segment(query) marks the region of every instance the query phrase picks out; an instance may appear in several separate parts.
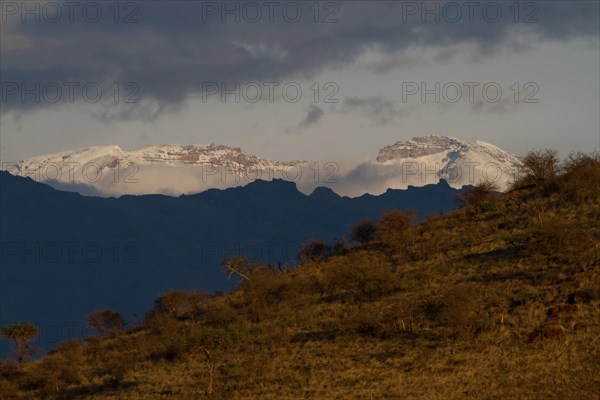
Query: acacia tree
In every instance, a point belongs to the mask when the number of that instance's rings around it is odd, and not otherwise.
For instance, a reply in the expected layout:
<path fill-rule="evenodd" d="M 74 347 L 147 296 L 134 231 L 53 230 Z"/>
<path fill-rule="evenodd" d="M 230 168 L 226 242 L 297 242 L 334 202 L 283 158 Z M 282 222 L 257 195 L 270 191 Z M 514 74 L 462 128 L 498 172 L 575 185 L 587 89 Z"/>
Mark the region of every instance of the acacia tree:
<path fill-rule="evenodd" d="M 110 336 L 108 335 L 116 336 L 123 328 L 125 324 L 125 320 L 117 311 L 110 309 L 102 309 L 104 310 L 93 312 L 87 316 L 87 325 L 95 329 L 103 336 Z"/>
<path fill-rule="evenodd" d="M 39 329 L 34 325 L 27 321 L 22 321 L 16 324 L 4 326 L 2 330 L 2 336 L 7 339 L 15 341 L 19 364 L 35 354 L 35 349 L 32 347 L 31 342 L 39 333 Z"/>

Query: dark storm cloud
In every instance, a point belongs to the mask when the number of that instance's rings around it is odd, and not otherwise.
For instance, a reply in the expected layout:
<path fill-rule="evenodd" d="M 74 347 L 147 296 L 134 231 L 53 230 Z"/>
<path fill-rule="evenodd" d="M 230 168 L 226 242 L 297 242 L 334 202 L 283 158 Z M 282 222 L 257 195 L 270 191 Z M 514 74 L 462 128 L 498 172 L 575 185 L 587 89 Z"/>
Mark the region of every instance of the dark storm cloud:
<path fill-rule="evenodd" d="M 313 104 L 311 104 L 308 108 L 306 117 L 298 124 L 298 126 L 293 129 L 291 128 L 286 129 L 286 133 L 298 133 L 311 126 L 317 123 L 324 115 L 324 111 L 319 107 Z"/>
<path fill-rule="evenodd" d="M 353 113 L 358 112 L 365 115 L 376 125 L 384 125 L 389 123 L 396 117 L 405 114 L 396 108 L 395 102 L 385 99 L 380 96 L 374 96 L 376 97 L 362 98 L 356 97 L 346 98 L 342 105 L 341 111 L 344 113 Z"/>
<path fill-rule="evenodd" d="M 520 103 L 518 103 L 511 99 L 505 98 L 493 103 L 480 100 L 475 101 L 471 106 L 471 111 L 478 113 L 505 113 L 514 112 L 518 107 Z"/>
<path fill-rule="evenodd" d="M 318 107 L 313 104 L 311 104 L 308 109 L 306 118 L 303 120 L 299 126 L 301 128 L 305 128 L 310 126 L 314 124 L 320 120 L 323 117 L 324 113 L 322 109 Z"/>
<path fill-rule="evenodd" d="M 92 93 L 98 86 L 103 90 L 101 99 L 91 98 L 104 107 L 130 110 L 139 104 L 160 111 L 175 108 L 190 96 L 200 94 L 208 83 L 232 85 L 251 81 L 266 82 L 307 78 L 326 68 L 340 68 L 351 64 L 367 50 L 375 48 L 390 56 L 376 68 L 381 71 L 411 63 L 406 51 L 413 48 L 439 50 L 438 63 L 451 56 L 446 49 L 468 43 L 482 55 L 489 55 L 501 48 L 526 48 L 527 44 L 517 40 L 516 33 L 526 32 L 537 41 L 598 37 L 598 2 L 528 2 L 538 8 L 521 10 L 516 19 L 509 7 L 513 2 L 498 2 L 503 16 L 494 22 L 479 9 L 474 10 L 472 22 L 466 8 L 456 24 L 447 20 L 455 17 L 443 13 L 443 2 L 428 3 L 428 7 L 440 7 L 438 23 L 432 15 L 424 23 L 419 9 L 415 14 L 406 5 L 422 6 L 423 2 L 376 2 L 358 1 L 321 3 L 316 24 L 313 2 L 296 2 L 302 6 L 302 17 L 292 23 L 294 12 L 282 13 L 287 2 L 280 2 L 272 14 L 258 1 L 263 16 L 255 24 L 249 21 L 255 14 L 245 15 L 241 12 L 244 2 L 149 1 L 120 3 L 120 12 L 116 17 L 108 2 L 96 2 L 103 6 L 103 17 L 92 24 L 75 11 L 73 23 L 65 15 L 57 24 L 42 20 L 38 24 L 30 19 L 23 24 L 17 15 L 3 5 L 1 40 L 2 48 L 2 105 L 4 110 L 50 106 L 70 100 L 64 91 L 58 99 L 51 86 L 38 100 L 34 94 L 22 96 L 23 89 L 35 90 L 35 83 L 52 83 L 77 82 L 75 101 L 90 101 L 89 94 L 80 91 L 84 85 L 92 83 Z M 119 111 L 111 112 L 104 110 L 98 113 L 108 118 L 145 118 L 146 112 Z M 241 7 L 222 22 L 220 13 L 209 14 L 224 4 Z M 131 92 L 123 88 L 128 83 L 137 85 L 136 102 L 124 102 Z M 125 9 L 125 4 L 134 4 L 135 8 Z M 531 23 L 522 22 L 528 16 Z M 129 16 L 132 23 L 124 23 Z"/>

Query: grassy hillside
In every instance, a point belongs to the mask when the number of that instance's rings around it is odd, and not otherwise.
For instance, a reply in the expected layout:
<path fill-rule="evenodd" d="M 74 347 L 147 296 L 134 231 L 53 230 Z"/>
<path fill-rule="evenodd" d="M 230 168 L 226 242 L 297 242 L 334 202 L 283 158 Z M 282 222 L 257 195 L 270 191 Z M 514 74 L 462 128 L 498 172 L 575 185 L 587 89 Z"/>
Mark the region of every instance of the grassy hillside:
<path fill-rule="evenodd" d="M 313 244 L 299 268 L 283 271 L 238 259 L 229 264 L 246 276 L 234 292 L 216 296 L 190 292 L 173 292 L 163 295 L 143 321 L 125 331 L 113 329 L 83 342 L 63 342 L 53 353 L 41 359 L 24 363 L 4 361 L 0 368 L 0 399 L 58 398 L 63 399 L 341 399 L 600 399 L 600 204 L 600 160 L 597 156 L 571 156 L 560 172 L 546 168 L 536 172 L 536 165 L 550 154 L 533 154 L 527 175 L 507 194 L 466 199 L 468 206 L 445 216 L 432 216 L 424 223 L 406 227 L 406 214 L 389 213 L 377 225 L 376 238 L 351 248 L 341 245 L 327 251 Z"/>

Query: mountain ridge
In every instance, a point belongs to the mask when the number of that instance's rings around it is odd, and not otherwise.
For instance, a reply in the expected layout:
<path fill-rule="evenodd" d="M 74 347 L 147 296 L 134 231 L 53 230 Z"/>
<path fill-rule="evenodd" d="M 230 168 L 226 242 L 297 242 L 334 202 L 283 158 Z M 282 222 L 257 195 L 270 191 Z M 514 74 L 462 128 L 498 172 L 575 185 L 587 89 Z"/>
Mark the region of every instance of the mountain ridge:
<path fill-rule="evenodd" d="M 10 173 L 20 176 L 31 176 L 37 181 L 47 183 L 62 190 L 76 191 L 85 195 L 116 196 L 127 194 L 164 194 L 174 196 L 197 193 L 213 188 L 221 189 L 245 185 L 255 180 L 282 179 L 295 182 L 302 192 L 311 193 L 319 186 L 328 187 L 338 194 L 356 197 L 365 193 L 382 194 L 389 188 L 398 189 L 436 183 L 442 178 L 455 188 L 476 184 L 484 180 L 493 180 L 503 192 L 508 188 L 518 173 L 522 163 L 519 158 L 491 144 L 481 141 L 468 142 L 452 137 L 431 135 L 398 142 L 381 148 L 375 160 L 343 163 L 293 160 L 289 161 L 275 161 L 246 153 L 239 147 L 212 144 L 172 145 L 148 145 L 130 150 L 123 150 L 118 145 L 88 147 L 27 158 L 9 166 Z"/>

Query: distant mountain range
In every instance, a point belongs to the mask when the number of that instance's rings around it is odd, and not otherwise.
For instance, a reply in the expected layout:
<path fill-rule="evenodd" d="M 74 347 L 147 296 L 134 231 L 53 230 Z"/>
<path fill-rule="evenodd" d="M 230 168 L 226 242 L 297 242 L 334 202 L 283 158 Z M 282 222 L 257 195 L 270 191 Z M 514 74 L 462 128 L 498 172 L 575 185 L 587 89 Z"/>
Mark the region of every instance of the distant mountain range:
<path fill-rule="evenodd" d="M 161 195 L 125 196 L 118 198 L 88 197 L 75 193 L 56 190 L 47 185 L 0 171 L 0 218 L 1 222 L 0 311 L 1 323 L 29 320 L 52 332 L 41 336 L 41 344 L 46 346 L 75 332 L 80 337 L 85 314 L 102 307 L 112 307 L 122 312 L 130 319 L 132 314 L 145 312 L 152 300 L 169 289 L 196 289 L 212 292 L 231 289 L 233 283 L 226 280 L 219 265 L 223 259 L 241 253 L 263 262 L 293 266 L 301 244 L 310 239 L 334 240 L 348 234 L 352 223 L 366 218 L 377 219 L 385 209 L 415 209 L 420 220 L 430 213 L 443 213 L 455 208 L 455 196 L 461 191 L 452 188 L 443 180 L 436 184 L 399 190 L 388 190 L 379 196 L 341 197 L 328 188 L 318 188 L 309 195 L 301 193 L 293 182 L 257 180 L 245 186 L 223 190 L 211 189 L 199 194 L 174 197 Z"/>
<path fill-rule="evenodd" d="M 381 194 L 389 188 L 398 189 L 437 183 L 442 178 L 455 188 L 476 184 L 485 179 L 494 180 L 502 191 L 512 182 L 521 165 L 519 158 L 483 141 L 468 142 L 445 136 L 425 136 L 383 147 L 374 161 L 349 162 L 321 161 L 273 161 L 245 153 L 239 148 L 212 144 L 204 145 L 153 145 L 127 151 L 117 146 L 100 146 L 62 152 L 28 158 L 5 168 L 17 176 L 28 176 L 37 181 L 47 183 L 58 189 L 78 192 L 85 195 L 116 196 L 127 194 L 159 194 L 174 195 L 199 193 L 208 189 L 242 186 L 258 179 L 264 180 L 281 179 L 294 182 L 303 193 L 310 193 L 318 186 L 328 187 L 340 195 L 359 196 L 366 193 Z"/>

